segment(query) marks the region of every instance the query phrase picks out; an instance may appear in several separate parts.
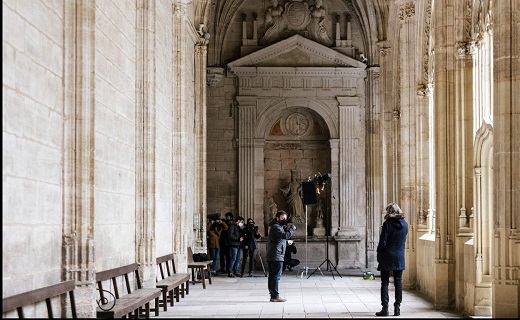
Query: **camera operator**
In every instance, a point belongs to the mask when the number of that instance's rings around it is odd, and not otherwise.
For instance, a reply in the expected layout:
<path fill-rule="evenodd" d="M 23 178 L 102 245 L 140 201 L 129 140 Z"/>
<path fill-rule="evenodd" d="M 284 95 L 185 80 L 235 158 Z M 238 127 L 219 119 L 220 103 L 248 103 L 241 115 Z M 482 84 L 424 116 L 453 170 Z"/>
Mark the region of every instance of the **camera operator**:
<path fill-rule="evenodd" d="M 282 210 L 277 212 L 275 217 L 270 224 L 270 228 L 268 233 L 268 237 L 266 258 L 268 265 L 269 272 L 268 279 L 268 287 L 270 295 L 270 302 L 284 302 L 288 300 L 279 296 L 278 288 L 282 273 L 283 263 L 287 244 L 287 240 L 289 240 L 296 230 L 296 226 L 294 224 L 287 228 L 287 213 Z"/>
<path fill-rule="evenodd" d="M 246 226 L 243 230 L 243 239 L 244 237 L 243 246 L 243 254 L 241 271 L 241 275 L 245 274 L 244 273 L 245 267 L 248 256 L 249 258 L 249 272 L 248 276 L 253 278 L 254 255 L 256 248 L 256 240 L 260 238 L 259 229 L 255 224 L 254 220 L 248 217 Z"/>
<path fill-rule="evenodd" d="M 218 263 L 220 252 L 220 239 L 222 232 L 226 231 L 228 228 L 227 224 L 220 219 L 220 217 L 214 217 L 209 223 L 207 228 L 208 242 L 208 246 L 210 257 L 213 261 L 211 268 L 211 273 L 216 276 L 217 261 Z"/>

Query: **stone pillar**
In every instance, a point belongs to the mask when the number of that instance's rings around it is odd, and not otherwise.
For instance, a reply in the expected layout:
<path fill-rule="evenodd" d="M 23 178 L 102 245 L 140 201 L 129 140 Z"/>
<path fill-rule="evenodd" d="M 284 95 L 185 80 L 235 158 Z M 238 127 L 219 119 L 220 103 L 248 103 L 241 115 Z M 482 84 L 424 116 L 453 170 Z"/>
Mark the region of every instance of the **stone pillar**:
<path fill-rule="evenodd" d="M 418 74 L 416 64 L 417 49 L 422 38 L 416 37 L 417 22 L 415 2 L 409 2 L 399 7 L 399 35 L 398 40 L 399 76 L 399 103 L 394 114 L 394 122 L 395 128 L 393 140 L 395 144 L 394 152 L 395 184 L 393 201 L 398 202 L 401 208 L 405 213 L 409 228 L 405 250 L 405 259 L 407 263 L 407 271 L 403 275 L 403 287 L 410 287 L 413 283 L 417 273 L 415 260 L 416 230 L 419 203 L 418 190 L 417 183 L 421 174 L 418 150 L 422 133 L 419 129 L 418 124 L 427 109 L 417 108 L 418 100 L 417 92 Z"/>
<path fill-rule="evenodd" d="M 339 222 L 336 236 L 334 238 L 338 243 L 338 268 L 358 268 L 365 265 L 364 248 L 361 247 L 362 234 L 364 236 L 365 231 L 358 218 L 360 213 L 364 216 L 366 209 L 364 198 L 365 185 L 364 180 L 358 173 L 363 172 L 364 177 L 364 148 L 361 152 L 359 142 L 364 140 L 365 131 L 360 128 L 360 120 L 364 118 L 360 112 L 360 104 L 359 97 L 337 97 L 339 104 L 339 125 L 340 129 L 339 148 L 339 171 L 337 177 L 333 182 L 333 189 L 338 191 L 340 203 L 339 204 Z M 361 125 L 364 126 L 364 120 Z M 334 196 L 334 190 L 331 194 Z"/>
<path fill-rule="evenodd" d="M 520 145 L 518 137 L 520 137 L 520 49 L 518 43 L 520 19 L 520 3 L 516 1 L 493 1 L 492 15 L 496 17 L 493 22 L 493 50 L 494 54 L 493 63 L 493 105 L 494 143 L 493 147 L 494 203 L 494 233 L 495 241 L 494 245 L 493 296 L 493 318 L 520 318 L 520 170 Z"/>
<path fill-rule="evenodd" d="M 94 172 L 94 137 L 95 133 L 94 124 L 95 101 L 94 96 L 95 63 L 94 61 L 95 3 L 91 1 L 81 1 L 64 2 L 64 61 L 65 65 L 64 72 L 64 151 L 63 190 L 64 194 L 63 249 L 64 280 L 75 280 L 76 285 L 75 296 L 78 318 L 93 318 L 96 314 L 96 304 L 93 298 L 98 295 L 95 284 L 94 241 Z M 66 312 L 70 316 L 70 309 Z"/>
<path fill-rule="evenodd" d="M 264 192 L 265 188 L 264 184 L 265 182 L 264 157 L 265 139 L 254 139 L 254 161 L 253 159 L 254 166 L 254 174 L 253 172 L 254 179 L 254 192 L 253 196 L 254 198 L 253 203 L 254 211 L 244 213 L 246 216 L 243 218 L 252 218 L 258 226 L 262 226 L 264 218 Z"/>
<path fill-rule="evenodd" d="M 195 161 L 198 165 L 196 172 L 197 179 L 196 190 L 196 206 L 194 214 L 199 216 L 198 233 L 194 235 L 195 239 L 196 251 L 201 252 L 205 252 L 207 247 L 206 240 L 207 213 L 206 206 L 206 176 L 207 172 L 206 167 L 206 100 L 207 82 L 206 77 L 207 73 L 206 69 L 207 59 L 207 46 L 210 40 L 206 33 L 202 33 L 197 41 L 195 48 L 195 104 L 195 138 L 196 144 Z"/>
<path fill-rule="evenodd" d="M 156 179 L 155 160 L 156 123 L 155 74 L 155 1 L 139 0 L 137 4 L 137 18 L 136 22 L 137 42 L 136 79 L 137 83 L 136 116 L 136 209 L 137 262 L 141 265 L 143 287 L 155 287 L 156 270 L 155 257 L 155 183 Z"/>
<path fill-rule="evenodd" d="M 255 207 L 254 203 L 255 187 L 255 176 L 254 172 L 255 156 L 255 149 L 253 129 L 255 115 L 256 97 L 249 97 L 237 96 L 237 102 L 239 103 L 238 112 L 238 150 L 239 162 L 238 174 L 239 184 L 238 188 L 239 196 L 238 214 L 248 217 L 252 217 Z M 258 196 L 263 199 L 263 193 Z"/>
<path fill-rule="evenodd" d="M 435 223 L 436 227 L 435 234 L 435 272 L 433 276 L 435 280 L 435 287 L 433 293 L 434 304 L 436 308 L 448 308 L 453 307 L 455 289 L 454 291 L 456 277 L 454 255 L 454 243 L 456 232 L 459 208 L 456 200 L 457 188 L 453 180 L 456 175 L 456 156 L 457 152 L 455 143 L 456 139 L 456 124 L 454 87 L 455 69 L 455 54 L 454 50 L 456 41 L 455 36 L 455 14 L 456 10 L 453 1 L 446 0 L 434 1 L 433 11 L 435 24 L 433 33 L 435 44 L 434 100 L 435 104 L 434 112 L 435 180 L 436 197 L 435 202 Z"/>
<path fill-rule="evenodd" d="M 186 56 L 186 46 L 188 42 L 188 19 L 186 15 L 186 8 L 183 4 L 175 3 L 173 10 L 173 51 L 178 53 L 176 55 L 176 60 L 172 70 L 174 77 L 173 95 L 174 99 L 173 104 L 173 151 L 172 165 L 174 178 L 172 190 L 174 190 L 173 199 L 175 206 L 175 213 L 176 217 L 173 221 L 173 251 L 180 256 L 175 257 L 179 264 L 179 270 L 186 270 L 186 257 L 187 247 L 193 245 L 192 243 L 188 244 L 188 239 L 192 236 L 193 224 L 192 217 L 188 217 L 194 213 L 187 204 L 186 198 L 191 190 L 189 186 L 193 182 L 188 180 L 187 164 L 185 158 L 193 147 L 185 141 L 183 141 L 183 137 L 186 133 L 187 120 L 182 106 L 193 105 L 187 103 L 188 98 L 186 90 L 183 90 L 183 86 L 188 80 L 187 70 L 188 60 Z M 193 131 L 191 123 L 190 131 Z"/>
<path fill-rule="evenodd" d="M 380 224 L 380 213 L 384 205 L 382 202 L 382 193 L 383 189 L 382 182 L 382 144 L 380 122 L 381 112 L 379 94 L 379 85 L 380 67 L 369 67 L 367 75 L 367 92 L 368 102 L 366 126 L 367 130 L 367 202 L 367 263 L 369 267 L 377 267 L 377 256 L 376 251 L 378 243 Z"/>

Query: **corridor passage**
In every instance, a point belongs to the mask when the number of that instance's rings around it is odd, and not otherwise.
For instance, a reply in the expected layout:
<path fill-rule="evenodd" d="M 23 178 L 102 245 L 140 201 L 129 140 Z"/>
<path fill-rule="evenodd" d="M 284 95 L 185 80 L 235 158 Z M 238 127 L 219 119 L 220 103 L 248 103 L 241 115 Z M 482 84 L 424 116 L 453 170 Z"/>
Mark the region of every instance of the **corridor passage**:
<path fill-rule="evenodd" d="M 254 277 L 232 278 L 220 274 L 213 277 L 213 284 L 204 289 L 200 283 L 190 286 L 190 294 L 183 298 L 166 312 L 161 311 L 160 318 L 376 318 L 375 313 L 381 309 L 380 300 L 380 277 L 373 280 L 363 280 L 362 275 L 353 275 L 347 276 L 340 270 L 341 278 L 334 273 L 335 279 L 331 276 L 331 272 L 315 273 L 308 279 L 296 271 L 284 271 L 279 288 L 281 296 L 287 298 L 287 303 L 269 302 L 269 296 L 267 288 L 267 279 L 261 271 L 256 271 Z M 414 291 L 404 290 L 401 308 L 401 318 L 465 318 L 461 315 L 453 312 L 433 310 L 433 304 Z M 390 301 L 393 305 L 394 297 L 393 283 L 390 283 Z M 389 311 L 393 320 L 393 306 L 390 306 Z"/>

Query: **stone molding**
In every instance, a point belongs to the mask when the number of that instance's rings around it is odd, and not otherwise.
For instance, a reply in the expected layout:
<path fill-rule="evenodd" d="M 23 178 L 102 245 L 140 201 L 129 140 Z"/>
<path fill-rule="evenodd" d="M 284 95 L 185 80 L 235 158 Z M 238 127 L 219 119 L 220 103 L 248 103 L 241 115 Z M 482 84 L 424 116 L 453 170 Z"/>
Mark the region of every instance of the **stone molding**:
<path fill-rule="evenodd" d="M 220 67 L 207 67 L 206 70 L 206 81 L 208 86 L 210 87 L 214 87 L 218 85 L 224 76 L 225 69 Z"/>

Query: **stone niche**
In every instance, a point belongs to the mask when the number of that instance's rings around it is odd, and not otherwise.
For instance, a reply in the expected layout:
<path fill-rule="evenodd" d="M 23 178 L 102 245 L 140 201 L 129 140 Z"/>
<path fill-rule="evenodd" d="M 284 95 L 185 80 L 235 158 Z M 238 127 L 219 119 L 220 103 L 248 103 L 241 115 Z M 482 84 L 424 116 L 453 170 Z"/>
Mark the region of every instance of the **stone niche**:
<path fill-rule="evenodd" d="M 239 212 L 254 212 L 255 220 L 262 221 L 270 212 L 265 209 L 267 199 L 273 198 L 278 209 L 283 209 L 285 204 L 284 198 L 278 191 L 280 187 L 289 183 L 291 170 L 298 170 L 300 175 L 298 181 L 302 181 L 309 176 L 313 177 L 317 170 L 331 173 L 333 178 L 329 186 L 330 193 L 323 195 L 323 204 L 328 208 L 324 228 L 330 223 L 330 234 L 349 243 L 348 249 L 336 248 L 337 261 L 344 261 L 352 268 L 364 263 L 364 241 L 366 224 L 365 203 L 366 185 L 359 173 L 365 172 L 365 135 L 364 106 L 366 65 L 337 51 L 299 35 L 295 35 L 232 62 L 228 64 L 228 76 L 237 76 L 238 136 L 237 142 L 239 165 Z M 324 234 L 314 206 L 308 206 L 308 236 Z M 356 246 L 351 246 L 352 239 Z"/>

